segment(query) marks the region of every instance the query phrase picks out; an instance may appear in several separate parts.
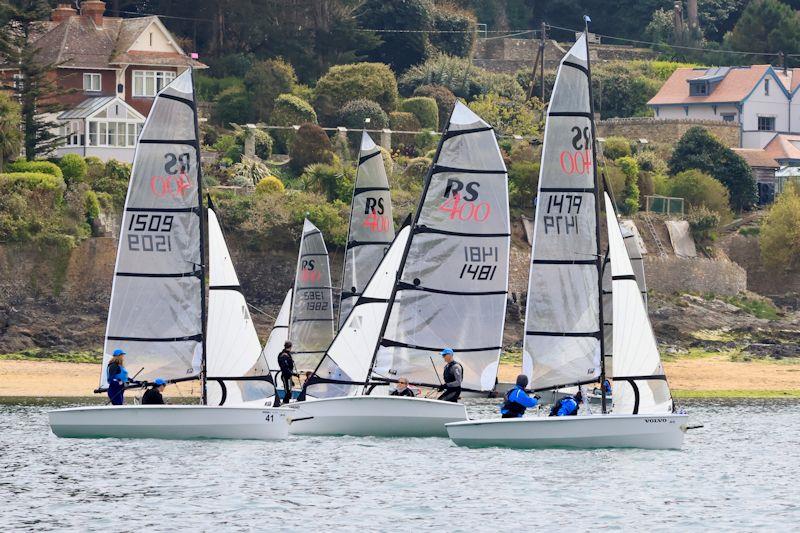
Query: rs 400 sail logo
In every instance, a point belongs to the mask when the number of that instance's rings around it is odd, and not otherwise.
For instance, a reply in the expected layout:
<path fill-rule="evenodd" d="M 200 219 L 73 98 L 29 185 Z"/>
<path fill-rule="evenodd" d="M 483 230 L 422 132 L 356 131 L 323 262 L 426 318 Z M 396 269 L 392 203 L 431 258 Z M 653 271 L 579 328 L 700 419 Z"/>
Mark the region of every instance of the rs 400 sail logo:
<path fill-rule="evenodd" d="M 150 180 L 150 188 L 154 196 L 161 198 L 183 198 L 187 194 L 192 192 L 193 185 L 188 175 L 192 163 L 189 152 L 180 154 L 168 153 L 164 155 L 165 161 L 164 167 L 165 175 L 153 175 Z"/>

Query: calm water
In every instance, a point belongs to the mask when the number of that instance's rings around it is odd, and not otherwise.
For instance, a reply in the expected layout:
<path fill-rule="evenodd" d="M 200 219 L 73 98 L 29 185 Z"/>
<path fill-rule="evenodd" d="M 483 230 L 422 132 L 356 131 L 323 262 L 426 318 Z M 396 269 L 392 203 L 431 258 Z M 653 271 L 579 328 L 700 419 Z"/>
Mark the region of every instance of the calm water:
<path fill-rule="evenodd" d="M 446 439 L 299 438 L 275 443 L 236 441 L 77 440 L 59 439 L 50 433 L 45 412 L 56 404 L 0 405 L 0 529 L 4 531 L 58 530 L 107 531 L 215 530 L 219 531 L 278 530 L 485 530 L 536 529 L 582 531 L 604 526 L 624 530 L 750 530 L 764 528 L 786 531 L 800 528 L 800 401 L 684 401 L 695 422 L 706 426 L 688 433 L 683 451 L 609 450 L 583 451 L 545 450 L 461 449 Z M 469 405 L 474 417 L 494 413 L 494 402 L 475 401 Z"/>

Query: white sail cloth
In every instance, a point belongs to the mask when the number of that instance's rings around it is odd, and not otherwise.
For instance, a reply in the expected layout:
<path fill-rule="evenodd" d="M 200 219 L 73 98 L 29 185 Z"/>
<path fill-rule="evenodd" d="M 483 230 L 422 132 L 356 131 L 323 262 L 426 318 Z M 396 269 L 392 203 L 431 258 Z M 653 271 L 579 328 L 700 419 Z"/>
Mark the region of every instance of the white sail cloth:
<path fill-rule="evenodd" d="M 614 327 L 613 370 L 614 381 L 613 400 L 613 414 L 649 414 L 668 413 L 672 411 L 672 400 L 661 362 L 656 341 L 625 245 L 610 198 L 606 194 L 605 199 L 613 288 Z"/>
<path fill-rule="evenodd" d="M 346 396 L 363 393 L 363 386 L 367 381 L 383 323 L 410 233 L 410 226 L 405 226 L 398 234 L 340 329 L 315 373 L 316 384 L 307 387 L 307 395 L 315 398 Z M 351 383 L 335 383 L 335 381 L 353 382 Z"/>
<path fill-rule="evenodd" d="M 264 401 L 274 395 L 274 388 L 269 382 L 258 380 L 217 380 L 213 378 L 269 377 L 269 370 L 265 360 L 260 357 L 261 345 L 246 302 L 217 217 L 213 209 L 208 208 L 209 259 L 209 281 L 206 372 L 207 376 L 207 404 L 212 405 L 231 405 L 254 401 Z"/>
<path fill-rule="evenodd" d="M 279 369 L 278 360 L 278 355 L 283 349 L 288 337 L 290 311 L 292 300 L 292 289 L 289 289 L 286 294 L 262 352 L 262 356 L 273 373 L 273 378 Z"/>
<path fill-rule="evenodd" d="M 108 318 L 100 383 L 101 387 L 107 387 L 106 367 L 114 349 L 127 351 L 126 367 L 141 380 L 194 378 L 200 374 L 203 355 L 203 260 L 201 256 L 201 194 L 198 181 L 199 143 L 196 134 L 196 114 L 191 70 L 186 70 L 158 94 L 143 129 L 137 146 L 123 214 Z"/>
<path fill-rule="evenodd" d="M 294 361 L 298 371 L 309 371 L 315 369 L 333 339 L 334 333 L 334 320 L 332 300 L 332 287 L 328 252 L 321 232 L 310 220 L 305 220 L 300 244 L 290 317 L 289 340 L 293 343 Z"/>
<path fill-rule="evenodd" d="M 389 186 L 381 151 L 367 133 L 363 131 L 350 215 L 348 239 L 344 260 L 341 297 L 339 311 L 339 325 L 341 326 L 394 239 L 395 234 Z"/>
<path fill-rule="evenodd" d="M 548 110 L 541 164 L 528 291 L 523 356 L 523 370 L 531 379 L 531 387 L 541 389 L 592 382 L 600 375 L 600 352 L 601 338 L 599 281 L 601 258 L 597 242 L 596 181 L 593 162 L 592 126 L 586 41 L 583 34 L 561 61 Z"/>
<path fill-rule="evenodd" d="M 450 346 L 464 369 L 463 387 L 474 390 L 490 390 L 494 387 L 501 348 L 506 306 L 510 231 L 506 169 L 492 128 L 459 101 L 455 106 L 427 181 L 408 244 L 372 373 L 389 379 L 404 375 L 413 383 L 438 385 L 443 364 L 439 351 Z"/>

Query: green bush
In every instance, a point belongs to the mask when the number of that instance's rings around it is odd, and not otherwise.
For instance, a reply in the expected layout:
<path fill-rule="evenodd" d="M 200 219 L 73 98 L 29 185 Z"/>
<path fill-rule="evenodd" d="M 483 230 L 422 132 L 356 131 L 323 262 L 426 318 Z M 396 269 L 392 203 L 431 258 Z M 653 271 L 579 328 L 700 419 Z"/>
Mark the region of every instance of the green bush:
<path fill-rule="evenodd" d="M 389 120 L 386 114 L 378 103 L 367 99 L 356 99 L 347 102 L 341 109 L 338 115 L 338 124 L 349 129 L 360 130 L 366 126 L 370 129 L 382 129 L 389 126 Z M 370 118 L 370 124 L 365 124 L 366 118 Z"/>
<path fill-rule="evenodd" d="M 285 192 L 285 187 L 279 178 L 270 175 L 261 179 L 256 185 L 255 190 L 256 194 L 276 194 Z"/>
<path fill-rule="evenodd" d="M 292 94 L 280 94 L 276 100 L 273 109 L 270 120 L 272 125 L 281 126 L 292 126 L 306 123 L 317 124 L 317 116 L 312 106 L 306 101 Z M 284 154 L 288 149 L 288 145 L 294 134 L 294 130 L 273 130 L 272 134 L 276 141 L 275 148 Z"/>
<path fill-rule="evenodd" d="M 434 98 L 421 96 L 417 96 L 403 100 L 400 107 L 402 111 L 412 113 L 416 118 L 419 123 L 421 128 L 431 130 L 439 130 L 439 114 L 437 103 Z"/>
<path fill-rule="evenodd" d="M 98 193 L 106 193 L 111 196 L 115 210 L 121 211 L 124 205 L 131 172 L 131 165 L 112 159 L 103 165 L 101 161 L 99 166 L 92 158 L 87 158 L 87 164 L 89 168 L 87 175 L 90 179 L 91 188 Z M 94 175 L 100 168 L 102 164 L 102 172 L 98 175 Z"/>
<path fill-rule="evenodd" d="M 253 58 L 251 54 L 238 52 L 221 55 L 216 57 L 212 56 L 207 59 L 203 59 L 209 64 L 209 71 L 214 73 L 215 77 L 221 78 L 226 77 L 236 77 L 240 78 L 244 77 L 251 68 L 253 63 Z"/>
<path fill-rule="evenodd" d="M 492 93 L 514 100 L 524 100 L 525 94 L 521 86 L 513 75 L 494 73 L 474 66 L 469 59 L 461 58 L 441 54 L 427 60 L 423 63 L 410 68 L 401 77 L 398 82 L 400 92 L 404 95 L 411 95 L 418 88 L 425 85 L 438 85 L 446 87 L 457 96 L 471 100 L 480 95 Z"/>
<path fill-rule="evenodd" d="M 57 224 L 56 218 L 63 200 L 65 185 L 62 179 L 51 174 L 30 172 L 0 174 L 0 241 L 15 242 L 26 241 L 43 234 Z"/>
<path fill-rule="evenodd" d="M 691 169 L 681 172 L 669 179 L 669 196 L 683 198 L 688 206 L 694 208 L 705 207 L 722 215 L 729 215 L 729 193 L 725 186 L 711 176 L 698 170 Z"/>
<path fill-rule="evenodd" d="M 267 166 L 255 160 L 248 159 L 236 164 L 231 167 L 232 183 L 237 186 L 250 188 L 253 187 L 263 179 L 271 175 Z"/>
<path fill-rule="evenodd" d="M 639 166 L 640 170 L 654 173 L 660 175 L 665 175 L 668 171 L 668 164 L 654 151 L 648 149 L 637 154 L 635 158 Z"/>
<path fill-rule="evenodd" d="M 690 207 L 687 218 L 689 222 L 691 232 L 693 236 L 698 242 L 709 241 L 714 239 L 721 220 L 720 214 L 703 206 L 699 207 Z"/>
<path fill-rule="evenodd" d="M 630 143 L 626 138 L 617 136 L 611 136 L 606 139 L 603 145 L 603 155 L 610 160 L 615 161 L 622 157 L 630 157 L 632 153 Z"/>
<path fill-rule="evenodd" d="M 215 101 L 215 104 L 212 110 L 212 118 L 213 122 L 227 128 L 231 123 L 242 124 L 249 122 L 252 115 L 252 104 L 248 95 L 244 88 L 240 86 L 234 86 L 220 92 Z"/>
<path fill-rule="evenodd" d="M 496 132 L 506 135 L 515 135 L 532 136 L 538 134 L 540 122 L 538 114 L 531 103 L 520 100 L 513 100 L 493 93 L 489 93 L 478 97 L 469 104 L 469 108 L 489 124 L 493 126 Z"/>
<path fill-rule="evenodd" d="M 621 208 L 622 212 L 627 215 L 633 215 L 638 211 L 640 204 L 640 193 L 638 185 L 639 177 L 639 170 L 638 165 L 635 159 L 629 156 L 625 156 L 615 160 L 625 177 L 625 185 L 623 191 L 623 202 Z"/>
<path fill-rule="evenodd" d="M 509 188 L 509 202 L 512 206 L 524 208 L 528 208 L 532 206 L 532 202 L 537 193 L 540 168 L 540 163 L 537 161 L 518 160 L 512 162 L 508 170 Z"/>
<path fill-rule="evenodd" d="M 790 186 L 783 193 L 779 195 L 762 222 L 759 241 L 762 260 L 766 267 L 783 270 L 800 268 L 800 196 L 796 187 Z"/>
<path fill-rule="evenodd" d="M 433 12 L 433 26 L 435 30 L 442 33 L 432 33 L 429 37 L 431 44 L 440 51 L 453 56 L 468 57 L 472 50 L 475 42 L 477 29 L 475 16 L 471 12 L 459 9 L 451 5 L 437 5 Z"/>
<path fill-rule="evenodd" d="M 6 166 L 6 171 L 12 173 L 40 173 L 49 174 L 58 178 L 63 178 L 63 174 L 59 166 L 52 162 L 39 160 L 33 161 L 18 160 L 7 165 Z"/>
<path fill-rule="evenodd" d="M 452 91 L 446 87 L 439 85 L 422 85 L 414 90 L 414 96 L 429 97 L 434 99 L 437 105 L 438 113 L 438 123 L 439 127 L 436 129 L 443 128 L 447 125 L 450 115 L 456 102 L 456 98 Z"/>
<path fill-rule="evenodd" d="M 84 207 L 86 222 L 91 226 L 99 216 L 100 212 L 100 203 L 97 194 L 91 190 L 86 190 L 84 197 Z"/>
<path fill-rule="evenodd" d="M 244 85 L 241 77 L 211 77 L 204 75 L 200 72 L 195 73 L 195 89 L 198 100 L 206 102 L 215 101 L 219 94 L 227 90 L 232 88 L 244 91 Z"/>
<path fill-rule="evenodd" d="M 65 154 L 59 161 L 58 165 L 62 172 L 64 180 L 69 187 L 74 183 L 77 183 L 85 181 L 87 174 L 88 167 L 84 159 L 79 154 Z"/>
<path fill-rule="evenodd" d="M 290 167 L 298 173 L 302 172 L 308 165 L 315 163 L 324 163 L 331 164 L 335 161 L 331 143 L 324 130 L 319 126 L 311 124 L 302 124 L 299 129 L 289 148 L 290 162 Z"/>
<path fill-rule="evenodd" d="M 365 99 L 377 102 L 384 111 L 391 111 L 395 109 L 398 98 L 397 82 L 393 73 L 387 65 L 379 63 L 357 63 L 345 65 L 338 65 L 333 67 L 318 81 L 314 90 L 315 96 L 315 108 L 321 120 L 329 122 L 335 117 L 346 103 L 358 99 Z"/>
<path fill-rule="evenodd" d="M 415 180 L 422 180 L 427 173 L 432 163 L 431 159 L 424 157 L 417 157 L 409 160 L 403 175 L 409 177 Z"/>
<path fill-rule="evenodd" d="M 272 137 L 266 131 L 258 129 L 254 129 L 253 132 L 255 144 L 255 155 L 261 159 L 267 161 L 272 155 L 273 142 Z M 248 130 L 246 129 L 242 129 L 236 133 L 236 142 L 241 148 L 241 152 L 244 153 L 244 145 Z"/>
<path fill-rule="evenodd" d="M 281 94 L 290 93 L 297 82 L 297 77 L 291 65 L 280 59 L 269 59 L 254 63 L 244 78 L 244 84 L 253 107 L 253 115 L 255 121 L 268 121 L 277 97 Z"/>
<path fill-rule="evenodd" d="M 303 184 L 304 190 L 325 195 L 330 202 L 337 198 L 337 183 L 341 180 L 342 172 L 340 168 L 330 164 L 317 163 L 306 166 L 300 178 Z"/>
<path fill-rule="evenodd" d="M 237 162 L 241 159 L 243 151 L 242 146 L 234 135 L 222 135 L 212 147 L 212 149 L 218 152 L 221 158 L 227 159 L 230 164 Z"/>
<path fill-rule="evenodd" d="M 389 121 L 391 129 L 397 131 L 418 131 L 421 127 L 420 123 L 415 115 L 409 112 L 398 111 L 389 113 Z"/>

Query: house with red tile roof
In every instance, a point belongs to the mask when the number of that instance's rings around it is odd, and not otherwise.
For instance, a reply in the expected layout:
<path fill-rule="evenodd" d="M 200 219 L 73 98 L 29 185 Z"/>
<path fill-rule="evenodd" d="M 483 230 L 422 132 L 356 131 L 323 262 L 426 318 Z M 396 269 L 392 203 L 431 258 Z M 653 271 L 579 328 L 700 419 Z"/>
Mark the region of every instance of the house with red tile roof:
<path fill-rule="evenodd" d="M 129 162 L 133 160 L 137 139 L 157 92 L 187 68 L 206 68 L 203 64 L 185 53 L 172 35 L 156 16 L 133 18 L 105 17 L 105 2 L 97 0 L 82 0 L 79 13 L 69 4 L 60 4 L 51 12 L 51 20 L 42 22 L 33 44 L 38 47 L 40 60 L 57 65 L 54 75 L 58 86 L 72 91 L 60 98 L 69 108 L 55 117 L 66 142 L 57 150 L 56 157 L 70 153 Z M 0 65 L 0 77 L 10 81 L 16 73 L 14 65 Z"/>
<path fill-rule="evenodd" d="M 800 83 L 800 69 L 776 69 L 769 65 L 753 65 L 741 67 L 678 68 L 648 103 L 656 118 L 673 119 L 689 118 L 718 120 L 736 123 L 740 129 L 740 146 L 749 149 L 762 149 L 778 134 L 800 133 L 800 96 L 795 97 Z"/>

